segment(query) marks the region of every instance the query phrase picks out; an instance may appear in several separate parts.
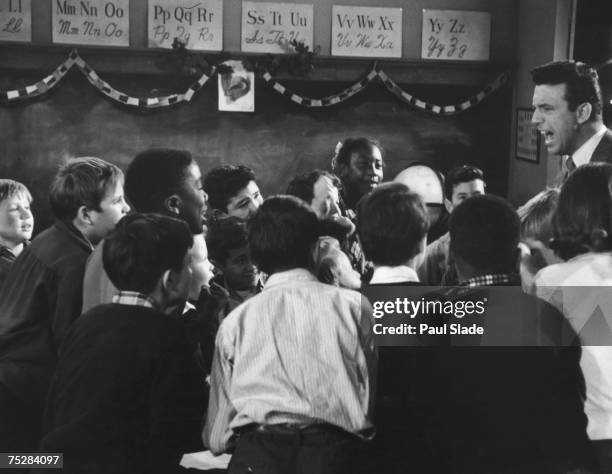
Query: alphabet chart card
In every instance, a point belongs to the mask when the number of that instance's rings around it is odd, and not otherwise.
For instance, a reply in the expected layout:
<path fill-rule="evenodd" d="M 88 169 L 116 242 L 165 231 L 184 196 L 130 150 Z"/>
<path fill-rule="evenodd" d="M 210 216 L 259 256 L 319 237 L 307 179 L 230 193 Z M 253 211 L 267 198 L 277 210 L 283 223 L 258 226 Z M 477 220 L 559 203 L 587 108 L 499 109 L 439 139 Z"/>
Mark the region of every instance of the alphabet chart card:
<path fill-rule="evenodd" d="M 221 51 L 223 42 L 223 19 L 222 0 L 149 0 L 148 7 L 148 47 L 171 48 L 175 38 L 186 44 L 187 49 L 214 51 Z"/>
<path fill-rule="evenodd" d="M 373 57 L 402 58 L 402 8 L 363 7 L 332 5 L 332 27 L 331 50 L 332 56 L 350 56 Z"/>
<path fill-rule="evenodd" d="M 437 10 L 431 10 L 423 9 L 422 46 L 421 58 L 435 60 L 471 61 L 478 60 L 484 61 L 489 60 L 490 48 L 490 29 L 491 17 L 489 12 Z"/>
<path fill-rule="evenodd" d="M 241 50 L 245 52 L 268 53 L 291 53 L 295 52 L 290 43 L 292 41 L 303 42 L 312 52 L 313 46 L 313 4 L 297 4 L 242 1 Z"/>
<path fill-rule="evenodd" d="M 129 46 L 129 0 L 54 0 L 52 4 L 52 37 L 54 43 L 67 44 L 100 45 L 109 46 Z"/>
<path fill-rule="evenodd" d="M 0 41 L 20 41 L 27 42 L 31 41 L 31 5 L 30 0 L 0 0 Z"/>

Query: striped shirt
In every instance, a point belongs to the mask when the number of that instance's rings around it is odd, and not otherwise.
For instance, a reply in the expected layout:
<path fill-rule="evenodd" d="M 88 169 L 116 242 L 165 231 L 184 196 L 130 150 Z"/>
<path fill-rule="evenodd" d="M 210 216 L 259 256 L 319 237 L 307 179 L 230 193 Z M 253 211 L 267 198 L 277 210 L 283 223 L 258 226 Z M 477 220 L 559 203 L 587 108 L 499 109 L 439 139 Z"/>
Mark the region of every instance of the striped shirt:
<path fill-rule="evenodd" d="M 222 453 L 232 446 L 234 430 L 253 423 L 267 425 L 286 423 L 305 425 L 317 423 L 329 423 L 366 438 L 372 427 L 370 412 L 373 402 L 376 355 L 372 334 L 371 306 L 359 293 L 321 283 L 306 269 L 294 269 L 271 275 L 260 294 L 253 297 L 230 313 L 221 324 L 217 337 L 211 376 L 211 392 L 203 440 L 213 453 Z"/>

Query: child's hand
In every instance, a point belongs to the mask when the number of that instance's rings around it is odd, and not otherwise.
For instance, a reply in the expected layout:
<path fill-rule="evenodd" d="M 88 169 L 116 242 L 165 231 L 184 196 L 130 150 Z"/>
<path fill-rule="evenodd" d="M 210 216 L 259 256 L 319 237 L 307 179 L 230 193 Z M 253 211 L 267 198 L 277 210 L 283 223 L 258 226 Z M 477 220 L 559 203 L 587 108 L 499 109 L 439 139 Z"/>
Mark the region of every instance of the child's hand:
<path fill-rule="evenodd" d="M 217 283 L 213 283 L 208 287 L 202 287 L 199 297 L 196 303 L 196 308 L 199 314 L 205 319 L 214 321 L 219 325 L 224 316 L 223 311 L 229 299 L 229 292 Z"/>

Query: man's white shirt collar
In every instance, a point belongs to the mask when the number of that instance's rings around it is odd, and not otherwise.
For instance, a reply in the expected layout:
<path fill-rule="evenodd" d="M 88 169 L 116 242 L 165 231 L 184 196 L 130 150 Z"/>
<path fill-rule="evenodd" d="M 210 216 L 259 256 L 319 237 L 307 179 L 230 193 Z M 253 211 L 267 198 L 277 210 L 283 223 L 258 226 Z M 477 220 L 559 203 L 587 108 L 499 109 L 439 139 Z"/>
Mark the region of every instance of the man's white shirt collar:
<path fill-rule="evenodd" d="M 606 128 L 602 123 L 599 130 L 590 138 L 573 153 L 572 159 L 577 167 L 589 163 L 594 152 L 606 132 Z"/>
<path fill-rule="evenodd" d="M 400 283 L 398 282 L 418 282 L 419 280 L 416 272 L 411 268 L 403 265 L 394 267 L 386 266 L 380 266 L 375 268 L 373 275 L 370 281 L 371 284 Z"/>

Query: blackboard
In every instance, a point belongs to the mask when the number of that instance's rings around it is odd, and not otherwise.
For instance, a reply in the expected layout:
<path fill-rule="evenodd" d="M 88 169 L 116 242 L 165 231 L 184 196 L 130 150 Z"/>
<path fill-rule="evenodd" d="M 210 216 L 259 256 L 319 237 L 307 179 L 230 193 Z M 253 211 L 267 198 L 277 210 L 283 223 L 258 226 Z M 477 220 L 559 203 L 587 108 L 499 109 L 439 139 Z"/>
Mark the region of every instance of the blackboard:
<path fill-rule="evenodd" d="M 429 162 L 443 172 L 456 165 L 466 163 L 480 166 L 485 172 L 490 191 L 504 196 L 507 191 L 510 125 L 512 117 L 510 86 L 505 86 L 476 106 L 457 115 L 444 117 L 416 110 L 400 102 L 381 85 L 371 85 L 361 94 L 335 107 L 323 109 L 306 109 L 294 104 L 270 89 L 262 82 L 257 82 L 256 112 L 251 114 L 218 112 L 216 80 L 209 83 L 187 104 L 150 111 L 140 111 L 111 102 L 90 85 L 80 73 L 71 71 L 62 84 L 42 100 L 38 99 L 25 104 L 0 105 L 0 128 L 2 135 L 0 150 L 0 177 L 9 177 L 23 182 L 33 191 L 37 233 L 51 223 L 47 191 L 52 178 L 62 160 L 75 156 L 97 156 L 115 163 L 124 169 L 135 154 L 149 147 L 175 147 L 190 150 L 201 166 L 203 173 L 221 163 L 242 163 L 254 169 L 264 196 L 283 192 L 293 175 L 318 167 L 327 169 L 337 142 L 347 136 L 368 135 L 379 139 L 386 152 L 385 180 L 389 180 L 414 160 Z M 184 91 L 191 80 L 181 77 L 121 75 L 117 74 L 103 77 L 114 87 L 134 96 L 162 95 Z M 404 89 L 424 100 L 442 104 L 455 104 L 480 90 L 475 86 L 419 85 L 402 84 Z M 288 80 L 284 84 L 305 96 L 321 97 L 340 91 L 350 84 L 324 81 Z M 48 72 L 33 73 L 0 71 L 0 90 L 11 89 L 36 82 Z"/>

